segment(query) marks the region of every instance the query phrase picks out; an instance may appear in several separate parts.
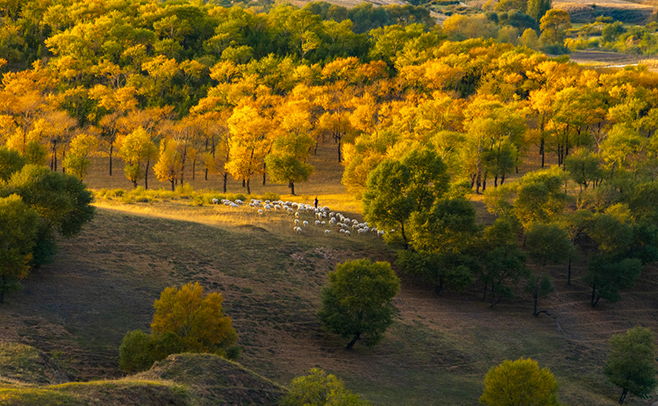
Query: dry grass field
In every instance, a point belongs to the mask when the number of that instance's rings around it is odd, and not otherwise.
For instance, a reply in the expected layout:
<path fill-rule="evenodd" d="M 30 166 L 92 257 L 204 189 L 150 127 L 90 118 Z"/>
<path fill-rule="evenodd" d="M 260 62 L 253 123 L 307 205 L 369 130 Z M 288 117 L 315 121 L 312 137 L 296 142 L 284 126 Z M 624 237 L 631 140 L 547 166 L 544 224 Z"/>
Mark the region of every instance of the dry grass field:
<path fill-rule="evenodd" d="M 614 405 L 620 392 L 608 382 L 602 372 L 609 336 L 639 324 L 658 330 L 658 270 L 648 268 L 635 288 L 623 294 L 620 303 L 601 302 L 594 310 L 589 305 L 589 289 L 579 280 L 584 272 L 582 264 L 575 263 L 573 285 L 567 286 L 564 266 L 550 269 L 557 290 L 540 304 L 556 316 L 559 323 L 547 316 L 533 317 L 531 300 L 520 292 L 516 299 L 502 302 L 494 310 L 481 301 L 479 287 L 460 295 L 447 292 L 435 296 L 433 290 L 401 274 L 403 287 L 395 302 L 400 314 L 380 345 L 370 349 L 357 344 L 352 352 L 344 350 L 345 342 L 323 330 L 315 315 L 320 303 L 320 292 L 336 262 L 359 258 L 393 261 L 395 250 L 374 235 L 346 237 L 335 233 L 325 235 L 322 228 L 310 227 L 301 235 L 293 234 L 291 216 L 279 212 L 260 217 L 254 209 L 207 205 L 195 206 L 190 199 L 126 204 L 118 200 L 98 200 L 95 220 L 75 239 L 60 239 L 60 250 L 55 262 L 36 271 L 24 282 L 25 290 L 10 296 L 0 308 L 0 340 L 29 344 L 49 354 L 82 381 L 122 377 L 118 367 L 118 348 L 124 334 L 132 329 L 149 329 L 154 301 L 164 287 L 198 281 L 208 290 L 223 293 L 226 313 L 232 317 L 244 351 L 239 363 L 283 386 L 312 367 L 320 367 L 344 380 L 348 388 L 360 393 L 375 405 L 476 405 L 487 369 L 505 360 L 531 356 L 554 373 L 561 386 L 560 399 L 565 405 Z M 270 192 L 282 194 L 282 199 L 311 202 L 317 193 L 321 203 L 358 217 L 359 205 L 340 185 L 341 166 L 334 162 L 334 144 L 324 146 L 312 161 L 317 170 L 310 182 L 297 186 L 304 195 L 294 198 L 286 194 L 286 185 L 253 186 L 255 195 Z M 111 179 L 105 175 L 105 162 L 97 162 L 88 180 L 90 187 L 131 187 L 119 169 Z M 197 173 L 196 188 L 220 188 L 219 178 L 203 182 Z M 491 221 L 480 202 L 476 202 L 482 221 Z M 522 169 L 521 173 L 539 166 L 533 157 Z M 241 184 L 231 181 L 229 192 L 242 192 Z M 629 396 L 628 405 L 645 405 L 644 401 Z"/>

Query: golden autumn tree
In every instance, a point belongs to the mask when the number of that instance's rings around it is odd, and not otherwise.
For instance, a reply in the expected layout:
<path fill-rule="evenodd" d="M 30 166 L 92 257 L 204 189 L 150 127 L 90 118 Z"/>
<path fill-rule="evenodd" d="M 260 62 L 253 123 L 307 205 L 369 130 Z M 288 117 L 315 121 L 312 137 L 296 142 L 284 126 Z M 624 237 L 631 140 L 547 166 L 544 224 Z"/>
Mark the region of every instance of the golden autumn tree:
<path fill-rule="evenodd" d="M 232 326 L 231 319 L 223 313 L 222 305 L 223 299 L 222 295 L 215 292 L 205 295 L 201 286 L 197 283 L 187 283 L 179 289 L 175 287 L 167 287 L 161 294 L 160 298 L 153 303 L 156 311 L 151 324 L 153 334 L 157 335 L 171 332 L 179 336 L 189 352 L 205 352 L 225 355 L 225 351 L 236 344 L 238 336 Z"/>
<path fill-rule="evenodd" d="M 84 133 L 79 134 L 71 141 L 69 150 L 63 160 L 63 166 L 71 173 L 81 180 L 86 176 L 89 166 L 91 162 L 89 158 L 96 148 L 98 144 L 98 141 L 94 136 Z"/>
<path fill-rule="evenodd" d="M 151 162 L 157 157 L 158 149 L 153 143 L 148 133 L 141 127 L 126 136 L 123 140 L 119 153 L 125 163 L 124 170 L 127 178 L 133 183 L 134 187 L 137 187 L 137 182 L 143 178 L 145 179 L 145 189 L 148 189 L 148 172 Z"/>
<path fill-rule="evenodd" d="M 172 139 L 165 138 L 160 141 L 159 154 L 159 158 L 153 169 L 159 181 L 170 181 L 172 191 L 174 191 L 176 183 L 180 176 L 182 169 L 181 155 L 180 155 L 178 142 Z"/>
<path fill-rule="evenodd" d="M 271 122 L 268 118 L 261 116 L 256 108 L 249 104 L 246 104 L 241 107 L 236 108 L 228 121 L 228 125 L 232 136 L 229 147 L 230 151 L 230 160 L 226 165 L 227 171 L 236 179 L 241 179 L 246 182 L 247 192 L 250 195 L 250 181 L 254 174 L 258 173 L 262 168 L 264 159 L 270 148 L 271 141 L 268 136 Z"/>
<path fill-rule="evenodd" d="M 552 373 L 546 368 L 540 370 L 537 362 L 531 359 L 521 359 L 514 361 L 506 360 L 501 365 L 491 368 L 485 377 L 485 389 L 479 400 L 481 404 L 492 406 L 523 405 L 532 405 L 555 406 L 559 405 L 557 398 L 558 385 Z"/>

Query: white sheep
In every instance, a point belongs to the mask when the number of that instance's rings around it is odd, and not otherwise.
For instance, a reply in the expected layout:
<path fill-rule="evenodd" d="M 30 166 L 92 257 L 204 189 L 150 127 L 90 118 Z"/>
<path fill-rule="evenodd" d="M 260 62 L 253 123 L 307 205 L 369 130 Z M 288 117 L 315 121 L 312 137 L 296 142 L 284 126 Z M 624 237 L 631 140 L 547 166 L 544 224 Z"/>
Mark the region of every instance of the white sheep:
<path fill-rule="evenodd" d="M 259 215 L 263 215 L 263 210 L 261 209 L 259 209 L 258 212 Z"/>
<path fill-rule="evenodd" d="M 328 235 L 329 234 L 331 233 L 331 230 L 325 230 L 324 233 Z"/>
<path fill-rule="evenodd" d="M 299 212 L 295 212 L 294 214 L 296 218 L 299 218 L 300 217 L 300 213 Z"/>
<path fill-rule="evenodd" d="M 212 201 L 213 204 L 218 204 L 219 202 L 220 201 L 216 198 L 213 198 Z"/>
<path fill-rule="evenodd" d="M 321 222 L 319 220 L 315 220 L 315 224 L 316 226 L 320 226 Z"/>
<path fill-rule="evenodd" d="M 350 231 L 346 230 L 344 232 L 346 236 L 350 237 L 351 235 Z"/>
<path fill-rule="evenodd" d="M 303 221 L 303 225 L 306 226 L 310 225 L 309 224 L 308 221 Z"/>
<path fill-rule="evenodd" d="M 294 222 L 295 225 L 299 225 L 301 224 L 299 219 L 295 219 Z"/>
<path fill-rule="evenodd" d="M 303 231 L 302 230 L 300 227 L 294 227 L 294 231 L 298 234 L 302 234 Z"/>

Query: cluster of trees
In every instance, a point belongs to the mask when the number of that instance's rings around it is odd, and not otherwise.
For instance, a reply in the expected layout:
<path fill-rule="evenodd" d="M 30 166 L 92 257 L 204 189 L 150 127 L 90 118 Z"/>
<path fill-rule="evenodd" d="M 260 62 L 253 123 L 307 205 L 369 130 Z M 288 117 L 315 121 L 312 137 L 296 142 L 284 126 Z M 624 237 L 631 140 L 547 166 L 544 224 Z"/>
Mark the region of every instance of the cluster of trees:
<path fill-rule="evenodd" d="M 3 303 L 5 294 L 20 289 L 19 280 L 25 278 L 31 270 L 52 261 L 56 249 L 55 234 L 72 237 L 80 233 L 83 226 L 92 220 L 95 211 L 91 204 L 93 196 L 79 179 L 71 175 L 54 172 L 44 166 L 32 164 L 16 151 L 0 146 L 0 303 Z"/>
<path fill-rule="evenodd" d="M 187 352 L 200 353 L 212 353 L 230 359 L 235 359 L 241 354 L 241 348 L 236 345 L 238 337 L 230 318 L 224 315 L 222 306 L 223 298 L 221 294 L 215 292 L 204 295 L 203 288 L 197 282 L 184 285 L 179 289 L 175 287 L 167 287 L 161 293 L 160 298 L 154 302 L 155 312 L 151 325 L 151 333 L 147 334 L 141 330 L 134 330 L 126 334 L 120 347 L 120 368 L 126 372 L 142 371 L 151 368 L 154 362 L 162 360 L 171 354 Z"/>
<path fill-rule="evenodd" d="M 624 24 L 620 21 L 616 21 L 611 17 L 600 16 L 594 22 L 584 25 L 574 33 L 575 38 L 567 38 L 563 44 L 571 50 L 594 49 L 599 48 L 628 54 L 655 55 L 658 53 L 658 23 L 654 21 L 644 25 L 630 25 Z"/>
<path fill-rule="evenodd" d="M 308 179 L 313 168 L 305 162 L 322 141 L 334 141 L 338 160 L 346 166 L 343 182 L 354 193 L 363 193 L 369 172 L 386 158 L 400 158 L 410 147 L 431 145 L 448 165 L 449 173 L 469 179 L 478 193 L 488 180 L 504 182 L 536 143 L 542 156 L 554 152 L 560 163 L 578 147 L 595 152 L 604 167 L 629 165 L 628 155 L 639 149 L 650 156 L 652 144 L 631 138 L 621 157 L 617 144 L 630 135 L 650 137 L 656 116 L 655 76 L 643 69 L 601 73 L 549 58 L 528 48 L 481 38 L 457 42 L 445 40 L 447 35 L 457 39 L 448 22 L 443 30 L 402 17 L 393 21 L 404 22 L 372 29 L 366 34 L 357 33 L 346 15 L 339 17 L 324 3 L 314 3 L 302 9 L 278 4 L 266 15 L 242 9 L 184 3 L 154 3 L 144 0 L 91 6 L 81 2 L 47 6 L 41 34 L 47 56 L 35 61 L 31 69 L 4 73 L 0 90 L 0 141 L 10 148 L 84 178 L 92 155 L 108 156 L 111 175 L 113 158 L 122 157 L 127 178 L 147 187 L 150 174 L 174 186 L 201 170 L 204 174 L 243 180 L 248 193 L 251 180 L 261 178 L 291 185 Z M 559 10 L 550 10 L 529 18 L 541 27 L 544 43 L 558 43 L 568 22 Z M 7 19 L 27 13 L 34 4 L 19 2 L 20 13 L 8 13 Z M 545 9 L 546 5 L 527 3 L 520 10 Z M 507 13 L 508 19 L 516 4 L 492 13 Z"/>

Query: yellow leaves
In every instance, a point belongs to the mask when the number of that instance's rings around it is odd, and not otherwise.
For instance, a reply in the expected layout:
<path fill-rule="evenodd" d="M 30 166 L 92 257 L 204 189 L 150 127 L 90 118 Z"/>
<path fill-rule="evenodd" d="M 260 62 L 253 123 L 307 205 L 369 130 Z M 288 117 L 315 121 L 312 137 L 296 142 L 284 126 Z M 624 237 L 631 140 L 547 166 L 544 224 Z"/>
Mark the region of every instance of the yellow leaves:
<path fill-rule="evenodd" d="M 217 353 L 235 344 L 238 336 L 232 326 L 231 319 L 223 314 L 222 304 L 223 300 L 221 294 L 214 292 L 204 296 L 202 287 L 197 283 L 184 285 L 179 289 L 175 287 L 167 287 L 161 294 L 160 298 L 153 303 L 156 311 L 151 324 L 153 334 L 163 334 L 167 332 L 171 332 L 179 336 L 183 341 L 188 349 L 197 352 L 206 352 Z"/>
<path fill-rule="evenodd" d="M 169 59 L 163 55 L 158 55 L 158 56 L 149 61 L 142 64 L 142 69 L 148 72 L 149 75 L 153 77 L 157 80 L 171 80 L 175 74 L 179 71 L 179 67 L 175 59 Z"/>

